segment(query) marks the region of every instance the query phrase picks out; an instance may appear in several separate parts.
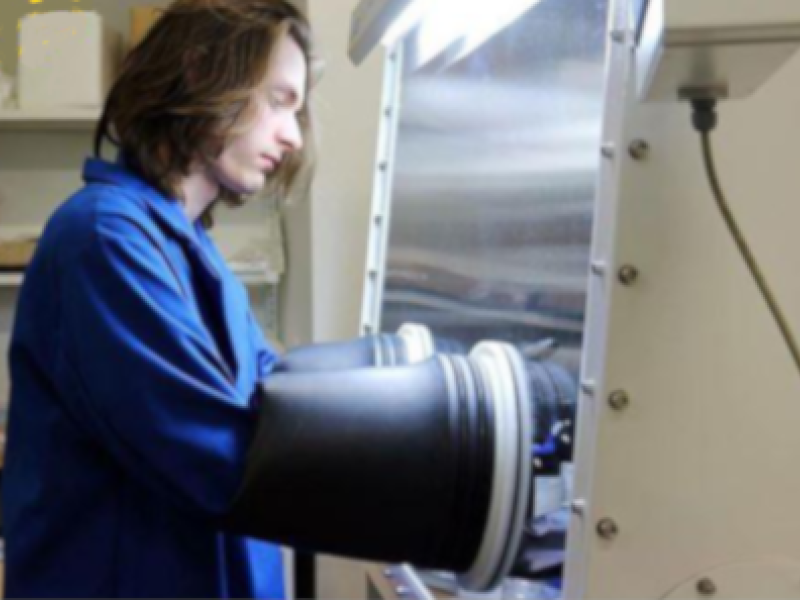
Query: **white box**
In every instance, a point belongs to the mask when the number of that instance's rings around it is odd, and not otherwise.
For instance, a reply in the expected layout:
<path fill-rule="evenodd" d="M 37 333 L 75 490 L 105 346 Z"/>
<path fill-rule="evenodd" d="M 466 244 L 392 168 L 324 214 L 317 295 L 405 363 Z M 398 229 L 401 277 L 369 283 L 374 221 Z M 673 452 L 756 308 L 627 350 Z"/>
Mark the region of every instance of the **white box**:
<path fill-rule="evenodd" d="M 21 109 L 53 107 L 72 107 L 95 108 L 102 106 L 117 70 L 120 54 L 120 36 L 108 28 L 98 13 L 56 11 L 25 16 L 20 24 L 19 91 L 19 104 Z"/>
<path fill-rule="evenodd" d="M 646 101 L 673 101 L 700 93 L 719 99 L 735 99 L 749 96 L 765 83 L 800 48 L 800 2 L 796 0 L 649 0 L 644 25 L 637 49 L 637 85 L 639 98 Z"/>

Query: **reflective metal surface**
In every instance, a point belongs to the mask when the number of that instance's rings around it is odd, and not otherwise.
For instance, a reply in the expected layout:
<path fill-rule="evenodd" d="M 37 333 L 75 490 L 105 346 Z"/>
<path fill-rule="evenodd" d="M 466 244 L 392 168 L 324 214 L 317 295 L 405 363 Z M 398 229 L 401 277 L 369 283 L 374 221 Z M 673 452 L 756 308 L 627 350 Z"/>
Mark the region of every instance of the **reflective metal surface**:
<path fill-rule="evenodd" d="M 588 275 L 595 181 L 599 165 L 606 8 L 607 0 L 544 0 L 473 53 L 450 66 L 441 59 L 416 70 L 409 66 L 403 77 L 402 103 L 393 187 L 391 232 L 381 330 L 394 331 L 406 321 L 427 324 L 441 342 L 466 350 L 482 339 L 508 340 L 524 350 L 550 337 L 559 345 L 552 359 L 578 374 Z M 413 40 L 405 44 L 413 66 Z"/>

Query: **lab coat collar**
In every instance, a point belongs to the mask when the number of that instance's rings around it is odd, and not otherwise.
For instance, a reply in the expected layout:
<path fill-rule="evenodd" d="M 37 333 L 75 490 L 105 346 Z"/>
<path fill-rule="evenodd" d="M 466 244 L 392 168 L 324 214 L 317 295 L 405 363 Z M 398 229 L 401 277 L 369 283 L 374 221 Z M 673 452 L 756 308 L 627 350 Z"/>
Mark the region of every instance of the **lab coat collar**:
<path fill-rule="evenodd" d="M 98 182 L 114 184 L 137 192 L 140 198 L 144 199 L 158 220 L 170 229 L 174 235 L 194 245 L 198 242 L 197 233 L 195 226 L 188 217 L 177 199 L 167 197 L 126 166 L 121 158 L 115 163 L 95 158 L 87 158 L 84 167 L 83 178 L 86 183 Z"/>

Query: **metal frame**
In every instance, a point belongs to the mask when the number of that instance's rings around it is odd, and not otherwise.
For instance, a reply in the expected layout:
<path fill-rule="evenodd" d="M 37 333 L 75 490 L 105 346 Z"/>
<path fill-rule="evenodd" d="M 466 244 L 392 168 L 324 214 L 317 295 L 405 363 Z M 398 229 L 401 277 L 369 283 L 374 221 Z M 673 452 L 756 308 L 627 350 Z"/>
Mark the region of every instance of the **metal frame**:
<path fill-rule="evenodd" d="M 605 362 L 612 288 L 615 282 L 613 267 L 616 262 L 614 243 L 616 232 L 617 201 L 620 191 L 621 162 L 618 158 L 620 148 L 624 146 L 623 129 L 628 98 L 627 85 L 634 70 L 633 57 L 634 22 L 629 0 L 612 0 L 609 11 L 608 35 L 613 43 L 607 45 L 605 109 L 601 148 L 597 149 L 603 158 L 598 182 L 593 231 L 592 263 L 590 272 L 581 374 L 582 383 L 576 434 L 574 497 L 572 503 L 573 518 L 569 530 L 564 582 L 564 598 L 586 598 L 586 555 L 596 533 L 589 519 L 591 492 L 595 472 L 594 457 L 597 441 L 599 416 L 603 409 L 601 400 L 604 383 Z"/>
<path fill-rule="evenodd" d="M 576 466 L 576 496 L 569 538 L 565 597 L 663 597 L 718 594 L 727 597 L 795 597 L 800 576 L 800 523 L 796 518 L 800 481 L 785 477 L 800 449 L 800 442 L 791 424 L 800 419 L 797 376 L 767 309 L 718 214 L 702 166 L 700 141 L 691 127 L 689 105 L 676 102 L 648 104 L 638 101 L 631 0 L 614 0 L 611 24 L 602 168 L 598 196 Z M 780 238 L 787 254 L 797 247 L 789 228 L 769 221 L 769 214 L 798 215 L 791 178 L 774 159 L 759 171 L 758 140 L 771 144 L 771 158 L 788 152 L 798 128 L 790 116 L 800 95 L 794 91 L 800 71 L 794 63 L 793 77 L 771 82 L 750 102 L 724 110 L 716 137 L 720 172 L 733 209 L 786 307 L 800 292 L 793 273 L 765 251 Z M 747 446 L 748 431 L 760 443 L 757 452 Z"/>
<path fill-rule="evenodd" d="M 391 216 L 391 202 L 394 167 L 394 160 L 400 108 L 400 99 L 404 52 L 403 43 L 399 44 L 386 54 L 384 72 L 380 128 L 379 126 L 377 160 L 373 185 L 373 197 L 368 246 L 361 320 L 361 334 L 376 333 L 380 328 L 382 299 L 387 266 L 386 258 L 389 239 Z"/>

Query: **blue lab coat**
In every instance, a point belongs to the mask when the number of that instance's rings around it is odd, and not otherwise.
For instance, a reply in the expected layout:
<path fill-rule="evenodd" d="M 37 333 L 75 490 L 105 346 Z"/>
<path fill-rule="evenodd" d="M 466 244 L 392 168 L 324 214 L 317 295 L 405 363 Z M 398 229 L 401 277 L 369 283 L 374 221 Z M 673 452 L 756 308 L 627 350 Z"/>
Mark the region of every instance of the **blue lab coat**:
<path fill-rule="evenodd" d="M 257 382 L 269 374 L 277 358 L 254 322 L 245 289 L 229 270 L 201 225 L 191 223 L 178 202 L 162 195 L 121 164 L 89 159 L 84 167 L 85 186 L 59 208 L 47 225 L 21 291 L 10 349 L 12 388 L 2 502 L 8 596 L 203 597 L 284 597 L 281 561 L 277 547 L 222 532 L 213 522 L 226 511 L 240 483 L 247 449 L 257 422 L 254 401 Z"/>

